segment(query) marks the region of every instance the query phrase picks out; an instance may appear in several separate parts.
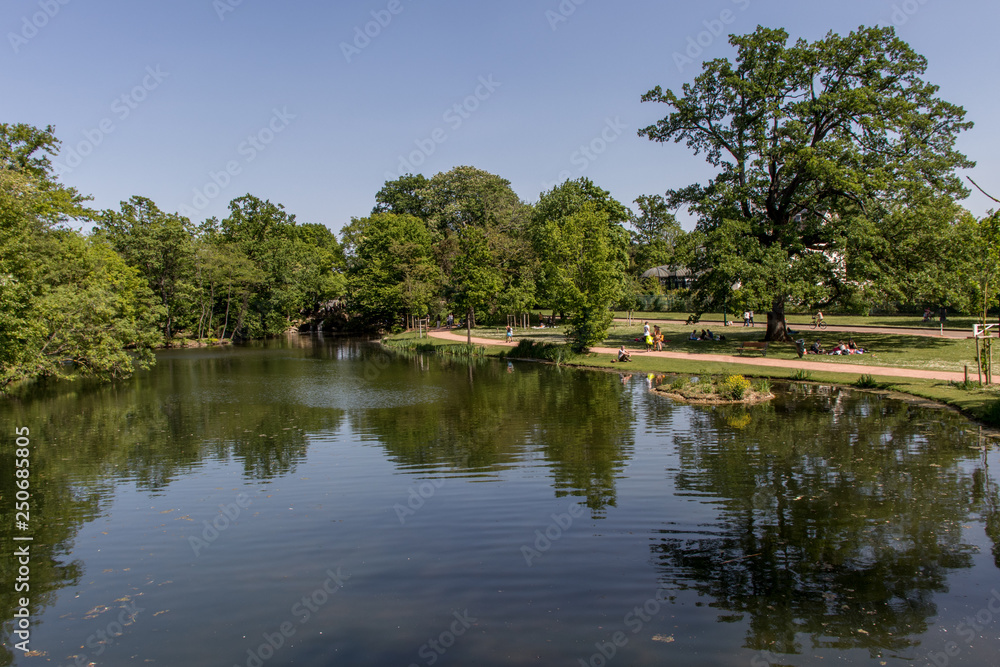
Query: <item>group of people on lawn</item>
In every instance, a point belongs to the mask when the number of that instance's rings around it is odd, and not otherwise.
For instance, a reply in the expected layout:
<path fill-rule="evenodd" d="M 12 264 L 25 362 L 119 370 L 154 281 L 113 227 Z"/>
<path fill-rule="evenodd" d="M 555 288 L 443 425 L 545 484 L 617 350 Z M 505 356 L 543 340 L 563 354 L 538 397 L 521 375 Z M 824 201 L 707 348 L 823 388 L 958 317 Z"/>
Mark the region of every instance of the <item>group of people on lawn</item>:
<path fill-rule="evenodd" d="M 844 340 L 839 340 L 837 345 L 832 350 L 824 350 L 822 346 L 821 342 L 818 338 L 810 348 L 808 354 L 848 355 L 851 354 L 864 354 L 865 350 L 856 344 L 852 337 L 848 341 L 845 345 Z"/>
<path fill-rule="evenodd" d="M 649 323 L 645 322 L 643 328 L 643 334 L 641 340 L 645 343 L 647 352 L 654 350 L 658 351 L 662 351 L 664 338 L 659 326 L 655 324 L 651 332 Z M 621 345 L 617 354 L 619 362 L 631 361 L 631 353 Z"/>
<path fill-rule="evenodd" d="M 864 354 L 865 350 L 856 344 L 853 338 L 849 338 L 846 344 L 841 338 L 833 349 L 824 350 L 820 339 L 816 340 L 808 351 L 809 354 L 847 355 L 856 354 Z M 643 328 L 643 336 L 641 340 L 646 343 L 646 352 L 653 350 L 662 351 L 663 347 L 663 335 L 658 325 L 654 325 L 651 332 L 649 323 L 645 322 Z M 687 339 L 691 341 L 704 341 L 725 340 L 724 336 L 718 336 L 713 334 L 710 329 L 703 329 L 700 334 L 695 328 Z M 622 362 L 631 361 L 631 354 L 622 344 L 617 352 L 617 361 Z"/>
<path fill-rule="evenodd" d="M 691 332 L 688 338 L 689 341 L 725 341 L 726 339 L 724 335 L 716 335 L 709 329 L 702 329 L 700 335 L 696 329 Z"/>

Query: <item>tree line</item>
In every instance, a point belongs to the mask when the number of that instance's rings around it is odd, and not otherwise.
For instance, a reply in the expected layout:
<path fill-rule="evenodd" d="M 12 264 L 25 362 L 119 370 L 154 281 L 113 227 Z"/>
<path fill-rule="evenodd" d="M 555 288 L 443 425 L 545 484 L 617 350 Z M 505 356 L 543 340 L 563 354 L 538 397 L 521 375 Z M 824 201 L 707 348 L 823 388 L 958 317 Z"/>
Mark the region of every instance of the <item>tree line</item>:
<path fill-rule="evenodd" d="M 51 161 L 60 147 L 53 129 L 0 123 L 0 387 L 39 377 L 95 376 L 106 380 L 125 377 L 153 362 L 153 350 L 180 338 L 211 342 L 274 336 L 337 311 L 341 326 L 356 331 L 398 328 L 404 317 L 442 317 L 454 311 L 470 326 L 545 303 L 568 315 L 575 342 L 580 348 L 601 341 L 611 321 L 610 307 L 635 289 L 629 277 L 639 265 L 670 260 L 682 230 L 660 197 L 643 198 L 641 219 L 587 179 L 567 182 L 544 194 L 534 206 L 519 199 L 504 178 L 468 166 L 430 177 L 409 174 L 384 184 L 368 217 L 352 219 L 338 238 L 324 225 L 299 222 L 281 206 L 248 194 L 230 201 L 228 217 L 197 222 L 163 210 L 147 197 L 133 196 L 114 210 L 92 210 L 86 197 L 56 179 Z M 90 233 L 75 231 L 69 223 L 90 221 Z M 639 226 L 633 233 L 623 225 L 634 218 Z"/>
<path fill-rule="evenodd" d="M 321 304 L 344 294 L 343 258 L 335 235 L 323 225 L 298 223 L 282 206 L 248 195 L 232 200 L 226 219 L 211 218 L 196 225 L 182 216 L 162 211 L 148 198 L 134 195 L 116 210 L 95 211 L 87 207 L 88 198 L 55 179 L 50 158 L 59 152 L 53 129 L 0 123 L 0 387 L 39 377 L 80 375 L 111 379 L 126 377 L 153 362 L 153 349 L 171 342 L 178 333 L 201 340 L 227 340 L 277 335 Z M 93 228 L 87 235 L 72 229 L 69 222 L 91 221 Z"/>
<path fill-rule="evenodd" d="M 695 277 L 689 296 L 698 312 L 724 307 L 768 311 L 767 339 L 784 339 L 786 308 L 865 312 L 877 303 L 934 304 L 987 317 L 1000 271 L 997 215 L 977 219 L 957 203 L 968 193 L 955 171 L 974 164 L 955 148 L 956 137 L 971 127 L 962 108 L 936 97 L 938 88 L 922 79 L 928 63 L 888 28 L 861 28 L 845 37 L 831 33 L 817 42 L 790 41 L 785 31 L 765 28 L 730 39 L 737 56 L 712 60 L 679 94 L 654 87 L 641 100 L 667 105 L 668 115 L 638 133 L 655 142 L 683 142 L 719 171 L 707 184 L 696 184 L 638 198 L 634 212 L 586 178 L 564 181 L 528 204 L 517 196 L 506 179 L 467 165 L 431 176 L 407 174 L 383 184 L 369 216 L 351 219 L 338 238 L 324 225 L 300 223 L 281 206 L 248 194 L 231 201 L 227 217 L 194 222 L 137 195 L 116 210 L 94 211 L 87 197 L 57 181 L 50 160 L 60 148 L 52 127 L 0 124 L 0 388 L 24 379 L 75 374 L 122 378 L 152 361 L 152 350 L 180 336 L 203 341 L 275 336 L 335 308 L 354 330 L 393 329 L 409 317 L 459 316 L 469 327 L 544 306 L 567 316 L 572 346 L 583 349 L 604 340 L 614 308 L 631 309 L 644 286 L 639 275 L 651 266 L 688 266 Z M 683 208 L 696 218 L 695 230 L 685 233 L 675 216 Z M 75 232 L 67 222 L 92 221 L 91 233 Z"/>

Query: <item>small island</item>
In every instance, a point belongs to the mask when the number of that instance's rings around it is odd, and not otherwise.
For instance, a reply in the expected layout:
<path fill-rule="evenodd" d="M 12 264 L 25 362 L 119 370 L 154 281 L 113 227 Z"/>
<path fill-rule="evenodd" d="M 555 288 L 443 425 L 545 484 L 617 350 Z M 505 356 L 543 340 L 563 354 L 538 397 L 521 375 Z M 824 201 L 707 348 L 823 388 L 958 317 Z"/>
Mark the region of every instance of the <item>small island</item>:
<path fill-rule="evenodd" d="M 775 397 L 771 390 L 769 382 L 764 378 L 755 385 L 742 375 L 734 374 L 718 379 L 708 376 L 697 378 L 678 377 L 669 384 L 665 384 L 655 387 L 654 391 L 673 399 L 687 402 L 692 404 L 707 405 L 756 404 L 768 401 Z"/>

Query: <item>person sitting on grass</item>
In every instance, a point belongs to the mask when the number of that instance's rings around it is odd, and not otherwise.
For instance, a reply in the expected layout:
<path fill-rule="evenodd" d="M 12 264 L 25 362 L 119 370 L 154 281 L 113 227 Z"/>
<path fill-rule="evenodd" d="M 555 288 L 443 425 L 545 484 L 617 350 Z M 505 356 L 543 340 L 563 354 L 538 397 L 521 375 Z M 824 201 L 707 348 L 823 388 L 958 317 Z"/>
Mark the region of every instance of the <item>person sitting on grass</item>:
<path fill-rule="evenodd" d="M 849 338 L 848 345 L 847 343 L 848 353 L 853 354 L 862 354 L 866 351 L 864 349 L 859 347 L 852 338 Z"/>
<path fill-rule="evenodd" d="M 699 340 L 704 341 L 711 340 L 711 339 L 709 335 L 705 329 L 702 329 L 701 333 L 699 337 Z"/>
<path fill-rule="evenodd" d="M 698 335 L 697 330 L 693 330 L 691 335 L 690 335 L 688 340 L 693 341 L 698 341 L 699 339 Z"/>
<path fill-rule="evenodd" d="M 823 350 L 822 347 L 821 342 L 818 338 L 809 349 L 809 354 L 823 354 Z"/>
<path fill-rule="evenodd" d="M 618 351 L 618 362 L 624 362 L 631 361 L 631 355 L 629 351 L 625 350 L 624 345 L 621 345 Z"/>
<path fill-rule="evenodd" d="M 839 340 L 837 345 L 834 349 L 829 352 L 830 355 L 845 355 L 849 353 L 848 349 L 842 340 Z"/>

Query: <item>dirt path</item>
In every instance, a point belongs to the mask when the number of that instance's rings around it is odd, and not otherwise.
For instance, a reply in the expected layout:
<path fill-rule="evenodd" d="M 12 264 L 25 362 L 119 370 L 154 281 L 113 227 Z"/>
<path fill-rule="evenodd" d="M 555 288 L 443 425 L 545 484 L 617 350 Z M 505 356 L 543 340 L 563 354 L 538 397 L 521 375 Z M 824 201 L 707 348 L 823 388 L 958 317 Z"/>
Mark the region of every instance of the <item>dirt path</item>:
<path fill-rule="evenodd" d="M 834 372 L 857 377 L 866 374 L 888 377 L 894 377 L 956 381 L 961 381 L 965 378 L 962 372 L 931 371 L 905 368 L 878 366 L 862 366 L 846 365 L 798 359 L 789 360 L 758 357 L 743 357 L 736 355 L 710 354 L 693 354 L 681 352 L 647 352 L 630 350 L 634 358 L 645 356 L 693 361 L 736 363 L 753 366 L 798 369 L 813 371 Z M 456 334 L 449 331 L 429 331 L 429 335 L 436 338 L 464 343 L 467 339 L 465 334 Z M 473 337 L 472 343 L 484 345 L 506 345 L 502 340 Z M 594 347 L 590 351 L 601 354 L 616 355 L 616 348 Z"/>

